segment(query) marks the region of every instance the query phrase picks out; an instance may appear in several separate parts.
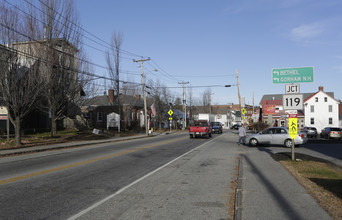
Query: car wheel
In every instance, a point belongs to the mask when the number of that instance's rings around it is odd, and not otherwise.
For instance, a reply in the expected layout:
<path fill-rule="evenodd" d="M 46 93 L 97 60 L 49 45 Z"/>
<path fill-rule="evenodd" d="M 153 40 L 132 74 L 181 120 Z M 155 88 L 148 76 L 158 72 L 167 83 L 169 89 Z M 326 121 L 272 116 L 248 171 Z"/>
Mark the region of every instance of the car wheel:
<path fill-rule="evenodd" d="M 193 138 L 193 135 L 190 135 L 190 138 Z"/>
<path fill-rule="evenodd" d="M 290 148 L 292 147 L 292 140 L 289 139 L 285 141 L 285 147 Z"/>
<path fill-rule="evenodd" d="M 253 138 L 249 141 L 249 144 L 252 146 L 257 146 L 258 144 L 258 143 L 257 139 Z"/>

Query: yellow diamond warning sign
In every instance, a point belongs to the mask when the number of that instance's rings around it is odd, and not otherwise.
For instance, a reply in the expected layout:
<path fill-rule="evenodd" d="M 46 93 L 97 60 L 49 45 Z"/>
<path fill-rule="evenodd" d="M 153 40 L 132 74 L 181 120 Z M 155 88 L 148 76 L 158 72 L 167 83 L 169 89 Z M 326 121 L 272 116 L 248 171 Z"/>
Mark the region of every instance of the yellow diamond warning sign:
<path fill-rule="evenodd" d="M 170 109 L 168 112 L 169 115 L 171 116 L 173 113 L 174 112 Z"/>

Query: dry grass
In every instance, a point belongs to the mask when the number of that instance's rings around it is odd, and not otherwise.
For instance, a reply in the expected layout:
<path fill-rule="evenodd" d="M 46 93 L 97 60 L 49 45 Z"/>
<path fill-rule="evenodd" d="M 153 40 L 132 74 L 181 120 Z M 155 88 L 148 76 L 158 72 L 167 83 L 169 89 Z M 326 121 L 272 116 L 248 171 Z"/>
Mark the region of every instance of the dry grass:
<path fill-rule="evenodd" d="M 0 139 L 0 150 L 3 149 L 13 149 L 17 148 L 30 147 L 39 145 L 43 145 L 59 143 L 63 143 L 71 141 L 91 140 L 102 139 L 106 138 L 105 136 L 92 134 L 90 131 L 78 132 L 74 130 L 65 130 L 63 131 L 58 131 L 57 135 L 53 137 L 52 138 L 50 132 L 39 133 L 39 134 L 26 135 L 22 137 L 22 144 L 21 146 L 17 146 L 16 147 L 14 138 L 10 138 L 9 143 L 6 138 Z"/>
<path fill-rule="evenodd" d="M 342 219 L 342 173 L 340 169 L 329 164 L 323 162 L 311 161 L 301 161 L 297 162 L 289 161 L 279 161 L 296 179 L 317 201 L 323 209 L 324 209 L 328 212 L 333 219 Z"/>

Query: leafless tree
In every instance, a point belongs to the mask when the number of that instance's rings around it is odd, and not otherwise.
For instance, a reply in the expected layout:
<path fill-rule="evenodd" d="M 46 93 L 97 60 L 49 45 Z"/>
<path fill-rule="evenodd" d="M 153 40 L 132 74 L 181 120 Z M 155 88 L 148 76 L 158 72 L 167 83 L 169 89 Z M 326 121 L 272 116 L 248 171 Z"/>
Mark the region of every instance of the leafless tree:
<path fill-rule="evenodd" d="M 31 17 L 38 16 L 41 22 L 34 26 L 36 35 L 43 36 L 43 40 L 39 41 L 35 43 L 37 54 L 39 56 L 47 61 L 41 69 L 41 76 L 46 79 L 47 86 L 41 97 L 44 101 L 37 105 L 40 110 L 48 113 L 51 120 L 51 135 L 54 136 L 57 132 L 57 121 L 63 118 L 67 113 L 68 108 L 79 99 L 81 98 L 80 93 L 83 86 L 83 81 L 79 79 L 80 73 L 79 67 L 82 60 L 77 58 L 81 52 L 81 37 L 82 35 L 78 17 L 72 0 L 39 0 L 41 7 L 33 7 L 31 2 L 27 2 L 27 7 L 31 13 Z"/>
<path fill-rule="evenodd" d="M 168 89 L 166 85 L 162 84 L 159 80 L 156 83 L 148 82 L 148 86 L 153 89 L 152 90 L 152 95 L 153 101 L 155 105 L 156 111 L 156 119 L 159 125 L 159 129 L 161 129 L 162 122 L 164 122 L 168 121 L 169 115 L 168 117 L 167 112 L 170 108 L 169 104 L 175 102 L 174 97 Z"/>
<path fill-rule="evenodd" d="M 15 132 L 15 141 L 16 145 L 21 145 L 21 123 L 26 114 L 32 109 L 33 105 L 44 86 L 44 82 L 38 73 L 41 66 L 41 60 L 33 55 L 33 48 L 29 45 L 25 46 L 25 51 L 18 51 L 18 42 L 22 42 L 29 39 L 24 37 L 24 33 L 29 34 L 31 31 L 29 26 L 23 24 L 24 19 L 20 18 L 16 8 L 6 6 L 3 2 L 0 2 L 0 21 L 1 25 L 0 30 L 1 43 L 0 48 L 1 52 L 0 61 L 0 89 L 2 101 L 8 110 L 8 115 L 10 120 L 14 126 Z"/>
<path fill-rule="evenodd" d="M 202 103 L 203 107 L 207 107 L 207 105 L 209 109 L 210 107 L 211 102 L 211 98 L 212 90 L 209 88 L 205 90 L 202 94 Z M 210 111 L 211 110 L 207 111 L 210 112 Z"/>
<path fill-rule="evenodd" d="M 112 88 L 114 88 L 115 93 L 119 98 L 120 90 L 120 76 L 119 78 L 120 72 L 120 53 L 123 40 L 123 34 L 119 32 L 114 32 L 111 39 L 111 49 L 107 54 L 107 66 L 108 64 L 110 78 L 112 79 Z M 120 104 L 120 99 L 118 98 L 113 102 L 118 105 L 118 108 L 120 117 L 122 117 L 121 114 L 121 110 L 122 108 Z"/>
<path fill-rule="evenodd" d="M 120 96 L 119 94 L 120 103 L 122 103 L 122 115 L 124 120 L 124 124 L 123 125 L 125 130 L 129 126 L 131 126 L 131 119 L 132 109 L 135 107 L 137 100 L 136 96 L 139 92 L 139 85 L 132 82 L 133 83 L 124 83 L 122 87 L 122 92 Z"/>

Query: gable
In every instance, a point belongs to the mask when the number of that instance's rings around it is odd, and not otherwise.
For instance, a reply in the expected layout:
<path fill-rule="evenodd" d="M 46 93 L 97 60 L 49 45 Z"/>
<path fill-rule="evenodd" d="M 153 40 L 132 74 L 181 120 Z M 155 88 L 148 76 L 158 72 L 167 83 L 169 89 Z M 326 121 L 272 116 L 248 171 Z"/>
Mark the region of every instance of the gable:
<path fill-rule="evenodd" d="M 315 93 L 305 99 L 304 98 L 304 103 L 307 103 L 312 102 L 312 103 L 316 102 L 315 99 L 318 98 L 318 103 L 320 103 L 324 102 L 324 98 L 327 97 L 328 100 L 335 102 L 338 104 L 340 102 L 334 98 L 333 93 L 327 93 L 323 91 L 319 91 Z"/>

